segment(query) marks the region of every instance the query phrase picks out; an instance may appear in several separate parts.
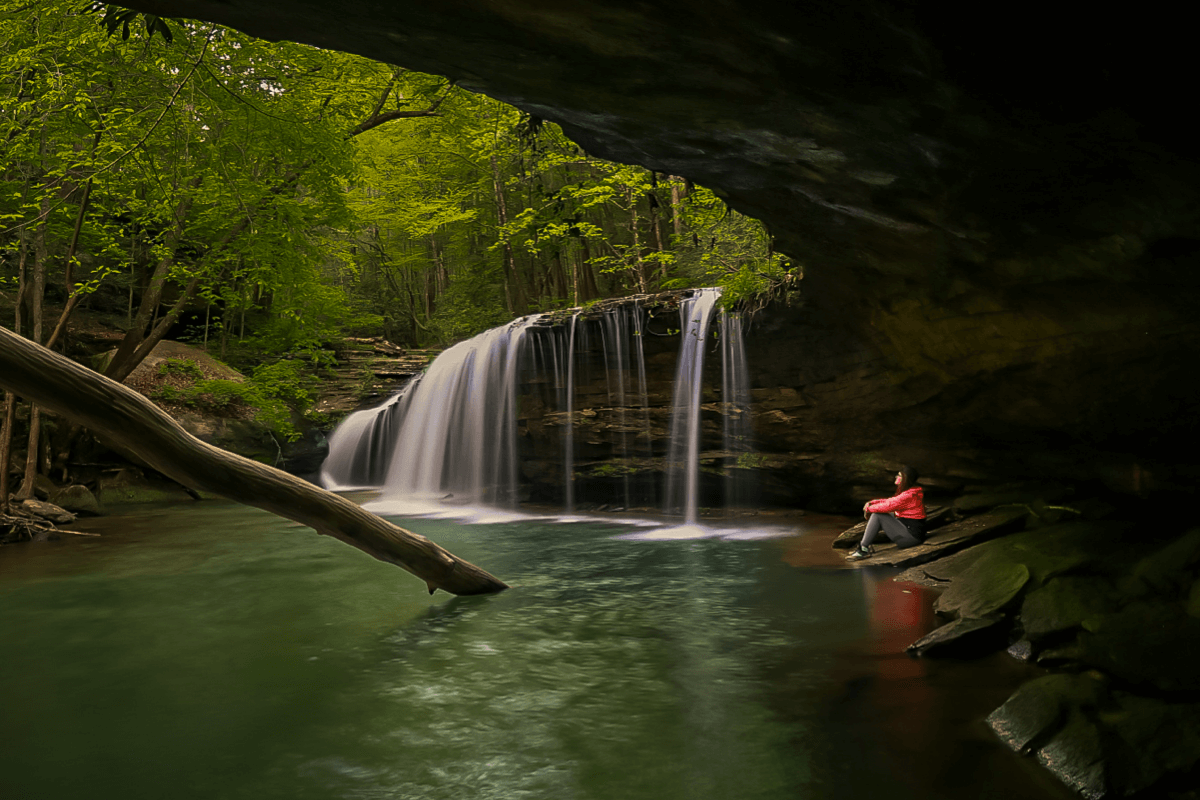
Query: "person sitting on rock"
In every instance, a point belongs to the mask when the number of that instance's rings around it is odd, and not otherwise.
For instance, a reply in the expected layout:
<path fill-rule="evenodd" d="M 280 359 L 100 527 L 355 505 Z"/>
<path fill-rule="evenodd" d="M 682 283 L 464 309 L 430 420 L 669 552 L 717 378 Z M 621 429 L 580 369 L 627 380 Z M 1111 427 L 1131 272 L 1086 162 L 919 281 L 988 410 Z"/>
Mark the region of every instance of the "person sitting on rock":
<path fill-rule="evenodd" d="M 905 465 L 895 476 L 896 491 L 892 497 L 871 500 L 864 504 L 864 515 L 868 520 L 865 532 L 859 545 L 847 558 L 850 562 L 870 558 L 875 553 L 871 545 L 880 531 L 900 548 L 910 547 L 922 543 L 925 538 L 925 509 L 922 486 L 916 484 L 920 475 L 914 468 Z"/>

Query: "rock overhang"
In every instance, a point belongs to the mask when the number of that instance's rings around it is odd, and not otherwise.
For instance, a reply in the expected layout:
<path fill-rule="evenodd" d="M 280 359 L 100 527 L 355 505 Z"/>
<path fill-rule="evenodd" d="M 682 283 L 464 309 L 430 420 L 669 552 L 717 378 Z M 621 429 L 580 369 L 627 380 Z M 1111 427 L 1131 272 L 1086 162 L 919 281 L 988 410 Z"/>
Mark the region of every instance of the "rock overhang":
<path fill-rule="evenodd" d="M 1192 441 L 1197 405 L 1185 387 L 1200 335 L 1193 311 L 1200 292 L 1200 174 L 1178 112 L 1186 55 L 1182 28 L 1146 13 L 1072 18 L 1029 4 L 984 12 L 929 3 L 809 2 L 805 3 L 472 1 L 361 3 L 136 0 L 128 5 L 153 13 L 211 19 L 269 39 L 290 39 L 347 51 L 446 76 L 557 123 L 593 154 L 687 177 L 715 190 L 735 208 L 766 221 L 780 249 L 805 265 L 804 311 L 824 333 L 853 344 L 828 348 L 820 369 L 830 374 L 869 360 L 877 370 L 869 407 L 847 408 L 847 391 L 822 415 L 831 443 L 849 426 L 940 446 L 988 445 L 1098 448 L 1145 461 L 1170 441 Z"/>

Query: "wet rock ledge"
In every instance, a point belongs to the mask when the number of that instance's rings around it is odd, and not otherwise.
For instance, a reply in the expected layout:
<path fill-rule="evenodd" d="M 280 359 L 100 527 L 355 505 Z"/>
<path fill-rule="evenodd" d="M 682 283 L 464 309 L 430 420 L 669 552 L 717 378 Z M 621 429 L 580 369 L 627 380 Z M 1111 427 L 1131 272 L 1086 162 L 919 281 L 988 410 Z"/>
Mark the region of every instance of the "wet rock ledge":
<path fill-rule="evenodd" d="M 1198 798 L 1200 773 L 1200 527 L 1186 530 L 1092 501 L 1053 506 L 1032 495 L 989 508 L 968 501 L 930 510 L 935 527 L 924 546 L 900 550 L 888 544 L 861 565 L 886 564 L 909 567 L 896 578 L 942 589 L 934 610 L 948 622 L 908 647 L 914 656 L 968 658 L 1006 649 L 1010 655 L 1046 669 L 1048 673 L 1025 684 L 986 721 L 1011 749 L 1036 759 L 1071 788 L 1086 798 Z M 850 547 L 860 539 L 862 525 L 835 540 L 834 547 Z"/>

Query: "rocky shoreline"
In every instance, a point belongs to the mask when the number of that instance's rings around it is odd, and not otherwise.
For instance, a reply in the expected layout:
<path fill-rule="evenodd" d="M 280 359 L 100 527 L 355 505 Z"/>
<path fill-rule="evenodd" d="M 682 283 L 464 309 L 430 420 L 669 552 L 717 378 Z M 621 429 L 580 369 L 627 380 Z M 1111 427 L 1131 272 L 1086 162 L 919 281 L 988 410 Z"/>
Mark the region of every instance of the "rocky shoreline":
<path fill-rule="evenodd" d="M 1188 529 L 1094 500 L 1051 505 L 1034 490 L 1013 488 L 1003 502 L 990 507 L 969 497 L 930 510 L 931 529 L 925 545 L 902 550 L 883 543 L 873 558 L 851 564 L 857 568 L 882 565 L 906 568 L 896 578 L 941 590 L 933 610 L 947 622 L 907 648 L 915 658 L 974 658 L 999 651 L 1048 670 L 1046 674 L 1024 684 L 986 721 L 1010 748 L 1037 760 L 1065 784 L 1085 798 L 1151 797 L 1190 800 L 1200 795 L 1200 670 L 1194 660 L 1200 656 L 1200 528 Z M 862 524 L 834 539 L 834 548 L 850 549 L 861 538 Z"/>

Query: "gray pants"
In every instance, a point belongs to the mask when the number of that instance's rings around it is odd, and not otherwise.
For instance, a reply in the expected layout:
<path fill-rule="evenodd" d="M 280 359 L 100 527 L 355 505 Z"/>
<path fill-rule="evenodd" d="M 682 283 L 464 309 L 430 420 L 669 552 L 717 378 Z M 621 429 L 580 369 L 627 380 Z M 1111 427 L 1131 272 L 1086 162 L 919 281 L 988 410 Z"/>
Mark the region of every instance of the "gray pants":
<path fill-rule="evenodd" d="M 903 523 L 891 514 L 877 513 L 872 513 L 868 520 L 865 532 L 861 541 L 861 546 L 868 546 L 872 544 L 881 529 L 886 537 L 902 548 L 916 545 L 922 543 Z"/>

